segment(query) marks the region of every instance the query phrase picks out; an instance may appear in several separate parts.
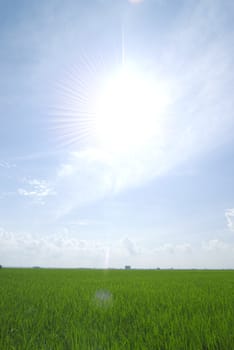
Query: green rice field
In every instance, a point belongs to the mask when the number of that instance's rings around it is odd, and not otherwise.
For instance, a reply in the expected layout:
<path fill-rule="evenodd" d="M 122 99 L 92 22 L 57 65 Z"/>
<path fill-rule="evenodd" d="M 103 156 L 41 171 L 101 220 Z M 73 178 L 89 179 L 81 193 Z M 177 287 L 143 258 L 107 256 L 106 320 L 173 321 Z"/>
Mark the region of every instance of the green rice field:
<path fill-rule="evenodd" d="M 234 271 L 182 270 L 99 270 L 65 269 L 12 269 L 2 268 L 0 272 L 0 350 L 7 350 L 66 350 L 106 350 L 110 349 L 117 350 L 142 350 L 147 349 L 158 350 L 217 350 L 234 350 Z"/>

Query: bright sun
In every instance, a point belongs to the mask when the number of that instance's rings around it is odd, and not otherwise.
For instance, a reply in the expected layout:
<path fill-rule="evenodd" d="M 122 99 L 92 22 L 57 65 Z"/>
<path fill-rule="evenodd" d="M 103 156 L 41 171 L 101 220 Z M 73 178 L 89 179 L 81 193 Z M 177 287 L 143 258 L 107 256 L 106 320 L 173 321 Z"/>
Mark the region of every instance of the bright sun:
<path fill-rule="evenodd" d="M 112 74 L 107 75 L 99 73 L 95 76 L 87 74 L 84 80 L 74 75 L 68 85 L 62 85 L 61 106 L 56 112 L 56 129 L 58 129 L 61 142 L 65 144 L 75 144 L 96 147 L 101 150 L 109 152 L 116 155 L 131 154 L 150 147 L 152 140 L 157 140 L 157 143 L 164 142 L 164 138 L 166 119 L 171 98 L 171 91 L 170 86 L 166 81 L 152 77 L 140 70 L 134 69 L 128 65 L 124 65 L 118 69 L 114 70 Z"/>
<path fill-rule="evenodd" d="M 162 115 L 168 102 L 168 98 L 164 90 L 160 84 L 156 84 L 152 81 L 141 74 L 128 69 L 122 69 L 105 81 L 98 94 L 96 102 L 96 121 L 95 126 L 98 142 L 103 147 L 115 152 L 124 152 L 128 150 L 135 149 L 145 144 L 151 138 L 160 133 Z"/>

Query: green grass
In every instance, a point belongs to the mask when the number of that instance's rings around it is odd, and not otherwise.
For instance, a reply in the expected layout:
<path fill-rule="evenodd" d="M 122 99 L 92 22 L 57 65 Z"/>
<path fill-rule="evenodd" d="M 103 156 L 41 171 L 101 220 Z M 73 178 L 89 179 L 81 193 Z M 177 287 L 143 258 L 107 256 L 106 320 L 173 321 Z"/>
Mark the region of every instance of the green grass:
<path fill-rule="evenodd" d="M 0 350 L 33 350 L 52 349 L 105 350 L 109 349 L 122 350 L 128 349 L 135 350 L 151 349 L 156 350 L 188 350 L 230 350 L 234 349 L 234 271 L 165 271 L 133 270 L 129 271 L 111 270 L 76 270 L 22 269 L 0 269 Z"/>

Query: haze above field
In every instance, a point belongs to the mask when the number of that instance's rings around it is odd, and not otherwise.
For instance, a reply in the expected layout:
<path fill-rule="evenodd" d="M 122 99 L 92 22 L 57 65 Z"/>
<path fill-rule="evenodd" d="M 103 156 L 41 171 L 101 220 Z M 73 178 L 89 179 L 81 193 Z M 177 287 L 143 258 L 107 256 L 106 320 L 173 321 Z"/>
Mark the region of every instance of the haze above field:
<path fill-rule="evenodd" d="M 1 78 L 0 91 L 0 264 L 13 266 L 116 267 L 131 265 L 135 267 L 216 268 L 234 268 L 234 139 L 233 84 L 234 72 L 233 25 L 234 5 L 232 1 L 207 0 L 197 1 L 151 0 L 139 1 L 115 0 L 57 1 L 12 1 L 0 2 L 0 74 Z"/>

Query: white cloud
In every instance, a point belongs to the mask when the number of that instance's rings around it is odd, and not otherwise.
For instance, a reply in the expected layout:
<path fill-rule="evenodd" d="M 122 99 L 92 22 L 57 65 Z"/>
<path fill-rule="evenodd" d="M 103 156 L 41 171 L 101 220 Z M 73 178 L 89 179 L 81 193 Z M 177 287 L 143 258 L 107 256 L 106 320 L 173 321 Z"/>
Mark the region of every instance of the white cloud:
<path fill-rule="evenodd" d="M 6 161 L 0 161 L 0 167 L 4 168 L 9 169 L 16 166 L 15 164 L 10 163 Z"/>
<path fill-rule="evenodd" d="M 162 252 L 171 254 L 184 253 L 190 253 L 192 252 L 192 248 L 191 244 L 187 243 L 175 244 L 166 243 L 154 249 L 155 252 L 157 253 Z"/>
<path fill-rule="evenodd" d="M 213 251 L 217 252 L 222 250 L 227 250 L 231 248 L 231 245 L 228 244 L 221 240 L 217 239 L 213 239 L 202 243 L 202 248 L 205 250 L 209 251 Z"/>
<path fill-rule="evenodd" d="M 45 180 L 31 179 L 25 179 L 24 182 L 26 184 L 27 188 L 18 188 L 18 191 L 17 191 L 20 196 L 23 196 L 28 197 L 41 204 L 45 204 L 45 200 L 48 196 L 52 196 L 56 195 L 56 193 L 52 186 L 46 181 Z"/>
<path fill-rule="evenodd" d="M 122 243 L 124 247 L 130 255 L 134 255 L 138 254 L 138 251 L 134 242 L 128 238 L 124 238 L 126 239 L 123 239 Z"/>
<path fill-rule="evenodd" d="M 217 239 L 202 242 L 202 245 L 193 245 L 189 243 L 169 244 L 165 244 L 158 247 L 152 243 L 150 247 L 144 248 L 144 241 L 136 243 L 132 238 L 126 238 L 119 240 L 97 240 L 83 239 L 79 233 L 72 233 L 67 229 L 54 234 L 33 234 L 10 232 L 0 227 L 0 248 L 1 264 L 7 266 L 29 266 L 38 265 L 48 267 L 95 267 L 99 268 L 116 267 L 123 267 L 127 265 L 138 268 L 155 268 L 159 266 L 166 269 L 170 267 L 179 268 L 234 268 L 233 262 L 234 244 Z"/>
<path fill-rule="evenodd" d="M 36 265 L 48 267 L 91 267 L 96 268 L 119 267 L 123 267 L 128 258 L 136 255 L 135 247 L 132 241 L 128 239 L 110 242 L 98 240 L 89 240 L 79 238 L 79 234 L 70 234 L 69 230 L 63 230 L 63 232 L 43 236 L 38 234 L 16 233 L 0 229 L 0 248 L 1 264 L 11 266 L 32 266 Z"/>
<path fill-rule="evenodd" d="M 175 248 L 172 244 L 166 243 L 167 244 L 163 244 L 163 245 L 156 248 L 155 247 L 155 251 L 156 253 L 160 252 L 164 252 L 172 254 L 174 254 Z"/>
<path fill-rule="evenodd" d="M 98 246 L 96 241 L 91 241 L 83 240 L 73 236 L 69 236 L 65 232 L 56 234 L 43 236 L 39 235 L 34 235 L 23 233 L 17 233 L 9 232 L 3 229 L 0 229 L 0 253 L 2 262 L 1 263 L 6 265 L 27 266 L 39 265 L 44 266 L 55 266 L 53 267 L 63 266 L 67 267 L 82 266 L 96 267 L 96 265 L 100 267 L 102 262 L 104 261 L 104 250 L 105 246 L 101 244 Z"/>
<path fill-rule="evenodd" d="M 234 231 L 234 208 L 230 208 L 232 209 L 227 209 L 225 213 L 225 216 L 227 220 L 227 224 L 228 228 L 232 231 Z"/>
<path fill-rule="evenodd" d="M 143 2 L 145 0 L 129 0 L 129 2 L 135 4 Z"/>

